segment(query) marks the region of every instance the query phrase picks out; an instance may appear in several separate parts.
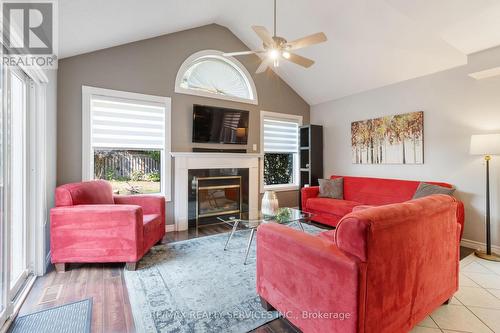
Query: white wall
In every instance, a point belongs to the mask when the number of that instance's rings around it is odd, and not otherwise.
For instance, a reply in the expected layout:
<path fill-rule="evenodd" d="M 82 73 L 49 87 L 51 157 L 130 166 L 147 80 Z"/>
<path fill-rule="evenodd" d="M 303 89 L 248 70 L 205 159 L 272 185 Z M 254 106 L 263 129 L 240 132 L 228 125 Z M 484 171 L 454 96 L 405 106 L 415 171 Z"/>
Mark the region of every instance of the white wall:
<path fill-rule="evenodd" d="M 457 187 L 457 197 L 465 203 L 466 216 L 464 239 L 484 242 L 485 167 L 481 157 L 468 155 L 470 134 L 494 132 L 500 133 L 500 77 L 476 81 L 466 75 L 472 72 L 500 66 L 500 47 L 494 49 L 471 55 L 468 65 L 337 100 L 313 106 L 311 112 L 311 123 L 324 125 L 324 135 L 325 177 L 333 174 L 450 182 Z M 409 112 L 424 110 L 424 165 L 356 165 L 351 163 L 351 141 L 350 126 L 352 121 L 362 120 L 382 116 Z M 491 172 L 492 234 L 493 244 L 500 245 L 500 156 L 493 159 Z"/>

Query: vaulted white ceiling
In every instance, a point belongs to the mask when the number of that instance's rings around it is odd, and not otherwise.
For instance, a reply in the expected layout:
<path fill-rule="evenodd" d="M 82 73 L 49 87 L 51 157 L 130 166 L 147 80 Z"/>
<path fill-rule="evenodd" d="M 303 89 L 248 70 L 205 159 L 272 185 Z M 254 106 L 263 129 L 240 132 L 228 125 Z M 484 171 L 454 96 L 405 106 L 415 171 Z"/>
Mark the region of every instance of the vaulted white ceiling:
<path fill-rule="evenodd" d="M 302 55 L 314 59 L 317 63 L 307 70 L 286 62 L 275 71 L 308 102 L 312 105 L 465 64 L 468 54 L 500 45 L 500 0 L 278 0 L 278 34 L 290 40 L 320 31 L 325 32 L 329 40 L 325 43 L 298 51 Z M 261 43 L 251 29 L 250 25 L 265 25 L 270 32 L 272 28 L 272 0 L 59 0 L 59 45 L 60 57 L 66 57 L 156 36 L 212 23 L 226 26 L 250 48 L 260 48 Z"/>

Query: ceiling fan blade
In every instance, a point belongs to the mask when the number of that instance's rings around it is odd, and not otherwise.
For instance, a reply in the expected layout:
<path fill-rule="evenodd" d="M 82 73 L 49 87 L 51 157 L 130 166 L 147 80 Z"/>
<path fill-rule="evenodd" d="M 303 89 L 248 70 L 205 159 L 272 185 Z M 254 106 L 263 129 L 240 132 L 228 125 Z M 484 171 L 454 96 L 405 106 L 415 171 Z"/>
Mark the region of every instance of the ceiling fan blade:
<path fill-rule="evenodd" d="M 238 52 L 235 52 L 223 53 L 223 56 L 227 57 L 232 56 L 248 55 L 252 54 L 259 53 L 258 51 L 242 51 Z"/>
<path fill-rule="evenodd" d="M 321 43 L 327 41 L 327 37 L 326 36 L 323 32 L 319 32 L 296 40 L 288 43 L 285 45 L 287 46 L 289 50 L 295 50 L 309 46 Z"/>
<path fill-rule="evenodd" d="M 259 66 L 256 71 L 256 74 L 262 73 L 266 71 L 266 70 L 270 65 L 271 63 L 269 59 L 264 59 Z"/>
<path fill-rule="evenodd" d="M 271 34 L 269 33 L 265 27 L 261 26 L 252 26 L 252 28 L 259 37 L 264 43 L 266 46 L 273 47 L 275 46 L 275 42 L 274 41 Z"/>
<path fill-rule="evenodd" d="M 314 64 L 314 61 L 310 59 L 296 54 L 290 53 L 290 55 L 288 58 L 284 58 L 294 63 L 303 67 L 308 68 Z"/>

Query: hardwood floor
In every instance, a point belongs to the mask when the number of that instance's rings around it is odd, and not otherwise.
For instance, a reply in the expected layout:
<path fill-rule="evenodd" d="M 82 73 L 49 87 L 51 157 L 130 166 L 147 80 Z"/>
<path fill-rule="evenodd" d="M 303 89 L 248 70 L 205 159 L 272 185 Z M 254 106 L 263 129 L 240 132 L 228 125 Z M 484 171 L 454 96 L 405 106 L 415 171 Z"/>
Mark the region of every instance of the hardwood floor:
<path fill-rule="evenodd" d="M 92 332 L 135 332 L 131 309 L 123 276 L 123 264 L 86 264 L 82 265 L 71 265 L 70 270 L 64 273 L 57 273 L 53 270 L 44 276 L 37 279 L 31 291 L 21 309 L 19 315 L 25 314 L 55 306 L 61 305 L 89 298 L 93 298 L 92 319 Z"/>
<path fill-rule="evenodd" d="M 81 300 L 92 297 L 93 301 L 92 322 L 91 328 L 93 333 L 107 333 L 111 332 L 122 333 L 135 332 L 135 328 L 127 291 L 123 275 L 124 264 L 71 264 L 65 273 L 56 273 L 54 268 L 44 276 L 38 278 L 21 308 L 19 316 L 48 308 Z M 168 243 L 230 231 L 230 227 L 226 225 L 216 225 L 214 226 L 200 228 L 197 234 L 195 230 L 179 232 L 168 232 L 162 242 Z"/>
<path fill-rule="evenodd" d="M 135 332 L 135 328 L 127 291 L 123 275 L 124 264 L 72 264 L 66 273 L 56 273 L 53 269 L 44 276 L 37 279 L 34 286 L 29 294 L 20 311 L 19 316 L 51 307 L 65 304 L 93 297 L 92 333 L 122 333 Z M 179 232 L 168 232 L 162 242 L 168 243 L 216 234 L 229 231 L 230 227 L 226 225 L 217 225 L 200 228 L 198 232 L 194 230 Z M 295 333 L 300 332 L 284 319 L 279 318 L 256 329 L 251 333 Z M 471 249 L 461 248 L 461 259 L 473 252 Z"/>

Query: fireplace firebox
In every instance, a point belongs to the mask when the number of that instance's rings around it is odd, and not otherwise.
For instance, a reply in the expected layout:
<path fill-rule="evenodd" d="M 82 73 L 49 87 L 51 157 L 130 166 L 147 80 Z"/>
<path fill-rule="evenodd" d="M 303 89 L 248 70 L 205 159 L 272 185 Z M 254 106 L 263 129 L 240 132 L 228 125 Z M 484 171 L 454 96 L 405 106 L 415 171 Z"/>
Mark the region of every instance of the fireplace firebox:
<path fill-rule="evenodd" d="M 242 187 L 242 176 L 217 176 L 215 177 L 196 177 L 194 178 L 196 189 L 196 227 L 198 227 L 200 218 L 213 217 L 228 214 L 239 214 L 242 210 L 242 195 L 241 191 Z"/>
<path fill-rule="evenodd" d="M 196 228 L 223 223 L 217 218 L 225 215 L 236 214 L 248 211 L 249 193 L 249 169 L 241 168 L 230 168 L 226 169 L 189 169 L 188 174 L 188 218 L 189 228 Z"/>

